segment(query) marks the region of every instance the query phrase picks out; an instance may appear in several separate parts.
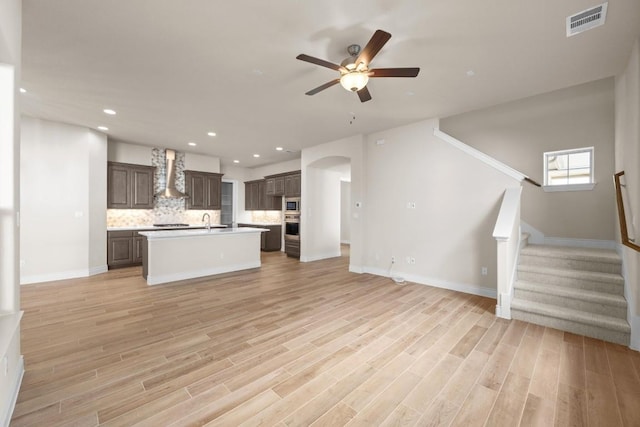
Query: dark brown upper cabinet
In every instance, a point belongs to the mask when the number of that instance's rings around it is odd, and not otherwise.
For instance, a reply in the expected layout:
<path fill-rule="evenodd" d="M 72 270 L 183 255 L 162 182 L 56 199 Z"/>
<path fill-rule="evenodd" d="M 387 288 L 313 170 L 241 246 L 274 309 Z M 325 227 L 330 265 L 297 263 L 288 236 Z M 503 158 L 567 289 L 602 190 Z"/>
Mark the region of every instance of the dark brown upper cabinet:
<path fill-rule="evenodd" d="M 186 199 L 186 209 L 211 210 L 217 210 L 221 209 L 221 192 L 222 178 L 223 174 L 206 172 L 192 171 L 187 170 L 185 172 L 185 193 L 190 197 Z"/>
<path fill-rule="evenodd" d="M 284 196 L 285 192 L 285 175 L 280 176 L 266 177 L 266 194 L 269 196 Z"/>
<path fill-rule="evenodd" d="M 285 191 L 284 193 L 285 197 L 301 197 L 301 175 L 300 171 L 295 173 L 289 174 L 285 176 Z"/>
<path fill-rule="evenodd" d="M 268 195 L 267 193 L 268 183 L 266 179 L 250 181 L 245 182 L 245 210 L 281 210 L 281 197 Z"/>
<path fill-rule="evenodd" d="M 108 162 L 107 193 L 107 208 L 114 209 L 153 209 L 154 205 L 153 185 L 155 168 L 150 166 L 138 165 L 112 162 Z"/>

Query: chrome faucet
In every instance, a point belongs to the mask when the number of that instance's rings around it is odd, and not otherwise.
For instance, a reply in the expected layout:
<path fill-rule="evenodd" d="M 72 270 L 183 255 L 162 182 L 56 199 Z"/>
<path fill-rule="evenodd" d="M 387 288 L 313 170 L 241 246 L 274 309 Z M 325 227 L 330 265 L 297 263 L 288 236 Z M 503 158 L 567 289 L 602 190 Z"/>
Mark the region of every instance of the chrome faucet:
<path fill-rule="evenodd" d="M 211 229 L 211 222 L 209 213 L 204 213 L 202 219 L 203 223 L 205 221 L 205 217 L 207 218 L 207 222 L 206 227 L 207 225 L 207 230 L 210 231 Z"/>

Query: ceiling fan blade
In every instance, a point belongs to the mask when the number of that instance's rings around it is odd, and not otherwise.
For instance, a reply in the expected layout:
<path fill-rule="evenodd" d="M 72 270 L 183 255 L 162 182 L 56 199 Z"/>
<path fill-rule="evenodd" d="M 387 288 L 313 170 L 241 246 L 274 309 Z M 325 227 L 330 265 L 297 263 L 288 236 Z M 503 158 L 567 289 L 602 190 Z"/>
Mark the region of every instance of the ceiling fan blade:
<path fill-rule="evenodd" d="M 356 92 L 358 95 L 361 102 L 363 102 L 363 103 L 372 99 L 372 98 L 369 91 L 367 87 L 366 86 Z"/>
<path fill-rule="evenodd" d="M 358 64 L 362 62 L 367 66 L 369 65 L 371 61 L 381 49 L 388 41 L 391 37 L 391 34 L 382 30 L 377 30 L 369 41 L 365 47 L 360 53 L 355 63 Z"/>
<path fill-rule="evenodd" d="M 339 65 L 317 58 L 305 54 L 301 54 L 296 57 L 296 59 L 300 60 L 325 67 L 338 71 L 346 72 L 345 68 Z"/>
<path fill-rule="evenodd" d="M 419 68 L 380 68 L 378 69 L 373 69 L 369 71 L 369 77 L 416 77 L 421 69 Z"/>
<path fill-rule="evenodd" d="M 313 95 L 332 86 L 333 86 L 338 83 L 339 83 L 340 79 L 338 78 L 337 78 L 322 85 L 305 93 L 307 95 Z"/>

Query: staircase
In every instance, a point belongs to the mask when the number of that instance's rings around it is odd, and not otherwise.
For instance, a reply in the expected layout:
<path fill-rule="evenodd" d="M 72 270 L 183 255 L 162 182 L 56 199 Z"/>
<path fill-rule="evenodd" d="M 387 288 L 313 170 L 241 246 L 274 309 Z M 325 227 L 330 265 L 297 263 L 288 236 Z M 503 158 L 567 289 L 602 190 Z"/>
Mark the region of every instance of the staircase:
<path fill-rule="evenodd" d="M 514 295 L 511 305 L 512 318 L 624 345 L 628 347 L 630 338 L 630 327 L 627 321 L 627 303 L 624 297 L 624 281 L 621 275 L 621 259 L 615 251 L 611 250 L 535 245 L 528 245 L 521 248 L 518 269 L 518 279 L 514 285 Z"/>

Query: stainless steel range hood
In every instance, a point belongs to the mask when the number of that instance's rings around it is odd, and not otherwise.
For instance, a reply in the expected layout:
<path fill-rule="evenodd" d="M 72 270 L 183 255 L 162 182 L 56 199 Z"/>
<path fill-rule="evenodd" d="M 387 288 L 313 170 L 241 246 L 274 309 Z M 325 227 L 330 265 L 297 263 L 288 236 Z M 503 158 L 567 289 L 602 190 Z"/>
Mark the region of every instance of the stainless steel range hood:
<path fill-rule="evenodd" d="M 156 197 L 163 198 L 188 198 L 189 196 L 183 193 L 176 189 L 176 178 L 175 155 L 175 150 L 166 149 L 166 166 L 165 170 L 166 184 L 164 189 L 156 194 Z"/>

